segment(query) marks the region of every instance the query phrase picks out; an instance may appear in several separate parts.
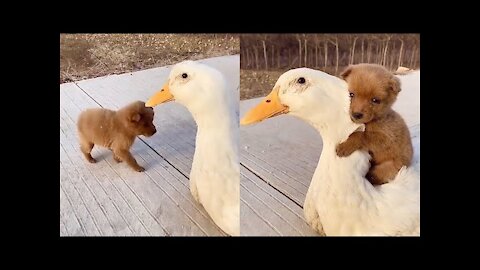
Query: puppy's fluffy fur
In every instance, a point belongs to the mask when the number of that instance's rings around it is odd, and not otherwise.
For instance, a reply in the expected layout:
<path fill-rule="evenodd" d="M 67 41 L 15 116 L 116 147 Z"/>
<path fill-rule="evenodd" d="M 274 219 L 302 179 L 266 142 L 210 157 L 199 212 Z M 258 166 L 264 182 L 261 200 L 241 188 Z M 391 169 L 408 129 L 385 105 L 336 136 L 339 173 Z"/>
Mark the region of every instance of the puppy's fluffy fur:
<path fill-rule="evenodd" d="M 352 121 L 365 124 L 365 132 L 355 132 L 344 142 L 337 146 L 337 155 L 346 157 L 358 149 L 368 150 L 371 156 L 371 167 L 366 176 L 371 183 L 377 185 L 386 183 L 394 178 L 402 166 L 409 166 L 413 156 L 413 149 L 408 128 L 402 117 L 391 108 L 401 90 L 400 80 L 390 72 L 380 65 L 368 64 L 349 65 L 340 75 L 348 84 L 351 99 L 350 114 Z"/>
<path fill-rule="evenodd" d="M 149 137 L 156 133 L 156 129 L 153 123 L 154 115 L 153 107 L 145 107 L 145 103 L 141 101 L 136 101 L 116 111 L 101 108 L 89 109 L 80 114 L 77 123 L 81 151 L 89 162 L 94 163 L 97 161 L 91 156 L 91 151 L 95 144 L 109 148 L 113 153 L 114 161 L 119 162 L 124 161 L 135 170 L 140 172 L 145 170 L 136 161 L 129 150 L 137 135 L 143 135 Z"/>

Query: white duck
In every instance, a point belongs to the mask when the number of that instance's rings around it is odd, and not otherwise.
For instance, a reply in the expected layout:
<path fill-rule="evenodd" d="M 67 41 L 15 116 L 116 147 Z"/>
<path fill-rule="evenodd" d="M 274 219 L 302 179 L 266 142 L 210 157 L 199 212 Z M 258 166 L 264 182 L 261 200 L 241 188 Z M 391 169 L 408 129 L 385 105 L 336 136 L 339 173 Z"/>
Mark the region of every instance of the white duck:
<path fill-rule="evenodd" d="M 175 65 L 170 72 L 169 77 L 163 88 L 147 101 L 146 106 L 154 106 L 158 104 L 174 100 L 185 106 L 189 110 L 198 126 L 195 151 L 190 176 L 190 190 L 192 195 L 205 209 L 215 223 L 225 232 L 230 235 L 236 236 L 240 235 L 240 222 L 239 217 L 240 207 L 239 184 L 240 175 L 238 153 L 238 116 L 235 110 L 238 106 L 238 102 L 233 97 L 233 92 L 227 88 L 224 77 L 218 70 L 203 64 L 191 61 L 185 61 Z"/>
<path fill-rule="evenodd" d="M 254 123 L 280 114 L 287 113 L 298 117 L 313 126 L 320 134 L 323 140 L 322 152 L 305 199 L 304 212 L 307 222 L 321 234 L 330 236 L 341 235 L 345 236 L 368 235 L 420 235 L 420 174 L 412 167 L 403 167 L 392 182 L 378 186 L 373 186 L 364 177 L 369 168 L 369 154 L 364 151 L 357 151 L 348 157 L 341 158 L 336 155 L 335 147 L 356 130 L 363 130 L 364 126 L 352 122 L 348 113 L 349 99 L 346 81 L 319 71 L 306 68 L 300 68 L 285 72 L 277 81 L 272 92 L 256 107 L 249 111 L 241 121 L 242 125 Z"/>

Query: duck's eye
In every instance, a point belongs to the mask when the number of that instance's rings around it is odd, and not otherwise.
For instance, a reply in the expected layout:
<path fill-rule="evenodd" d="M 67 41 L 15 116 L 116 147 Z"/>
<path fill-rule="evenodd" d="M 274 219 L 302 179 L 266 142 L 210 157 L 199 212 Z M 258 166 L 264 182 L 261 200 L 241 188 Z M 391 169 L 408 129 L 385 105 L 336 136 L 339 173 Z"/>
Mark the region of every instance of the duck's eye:
<path fill-rule="evenodd" d="M 184 79 L 188 77 L 189 76 L 185 73 L 184 72 L 181 76 L 183 77 L 181 78 L 185 78 Z"/>
<path fill-rule="evenodd" d="M 354 93 L 350 92 L 349 95 L 350 97 L 354 97 Z"/>
<path fill-rule="evenodd" d="M 371 101 L 376 104 L 379 104 L 380 102 L 380 100 L 376 98 L 372 98 L 372 100 Z"/>
<path fill-rule="evenodd" d="M 304 77 L 299 77 L 301 78 L 298 78 L 297 82 L 300 84 L 304 84 L 306 81 Z"/>

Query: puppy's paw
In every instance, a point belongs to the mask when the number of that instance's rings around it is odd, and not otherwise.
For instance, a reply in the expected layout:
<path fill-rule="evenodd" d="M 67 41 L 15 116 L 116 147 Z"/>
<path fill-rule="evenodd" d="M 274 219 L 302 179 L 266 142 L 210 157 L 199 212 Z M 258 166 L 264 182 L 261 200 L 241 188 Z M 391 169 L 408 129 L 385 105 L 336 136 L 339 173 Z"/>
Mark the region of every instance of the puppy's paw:
<path fill-rule="evenodd" d="M 354 151 L 355 149 L 351 147 L 346 143 L 345 142 L 340 144 L 336 147 L 336 152 L 339 157 L 345 157 L 351 155 Z"/>
<path fill-rule="evenodd" d="M 114 155 L 113 158 L 116 163 L 120 163 L 123 161 L 121 159 Z"/>
<path fill-rule="evenodd" d="M 93 158 L 90 158 L 87 160 L 91 163 L 95 163 L 98 161 L 96 159 L 92 157 Z"/>
<path fill-rule="evenodd" d="M 373 185 L 381 185 L 387 182 L 388 181 L 385 181 L 376 175 L 374 171 L 370 171 L 366 174 L 365 178 Z"/>
<path fill-rule="evenodd" d="M 139 166 L 134 169 L 138 172 L 144 172 L 145 170 L 145 168 L 141 166 Z"/>

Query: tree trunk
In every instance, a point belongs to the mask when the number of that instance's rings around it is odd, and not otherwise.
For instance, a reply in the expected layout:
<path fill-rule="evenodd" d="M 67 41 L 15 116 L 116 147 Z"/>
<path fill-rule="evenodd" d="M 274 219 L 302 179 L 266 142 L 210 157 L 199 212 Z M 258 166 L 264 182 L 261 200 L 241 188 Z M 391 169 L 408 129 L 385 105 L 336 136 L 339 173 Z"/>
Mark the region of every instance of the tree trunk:
<path fill-rule="evenodd" d="M 318 67 L 318 44 L 316 44 L 315 47 L 315 67 Z"/>
<path fill-rule="evenodd" d="M 363 64 L 364 60 L 364 40 L 362 37 L 361 50 L 361 61 Z"/>
<path fill-rule="evenodd" d="M 304 66 L 307 67 L 308 52 L 307 47 L 307 39 L 304 40 L 305 43 L 304 46 L 305 44 L 304 49 L 305 49 L 304 54 Z"/>
<path fill-rule="evenodd" d="M 335 74 L 336 76 L 338 72 L 339 56 L 339 52 L 338 41 L 338 37 L 335 37 L 335 42 L 331 41 L 330 41 L 334 46 L 335 44 L 336 50 L 336 59 L 335 70 Z"/>
<path fill-rule="evenodd" d="M 246 49 L 241 50 L 240 59 L 241 57 L 240 63 L 240 67 L 241 69 L 245 69 L 247 64 L 247 62 Z M 243 64 L 242 61 L 242 57 L 243 59 Z"/>
<path fill-rule="evenodd" d="M 418 50 L 416 46 L 415 46 L 413 58 L 413 62 L 412 66 L 414 70 L 417 66 L 416 65 L 417 60 L 416 62 L 417 58 L 417 50 Z"/>
<path fill-rule="evenodd" d="M 403 49 L 404 43 L 403 39 L 400 39 L 401 43 L 401 45 L 399 51 L 398 66 L 398 67 L 402 66 L 402 59 Z"/>
<path fill-rule="evenodd" d="M 414 61 L 413 63 L 416 47 L 416 45 L 414 45 L 412 49 L 412 55 L 411 53 L 409 68 L 414 69 Z"/>
<path fill-rule="evenodd" d="M 316 67 L 320 68 L 321 66 L 319 65 L 322 65 L 323 61 L 322 57 L 323 57 L 322 51 L 323 49 L 319 43 L 318 50 L 318 66 Z"/>
<path fill-rule="evenodd" d="M 258 50 L 256 46 L 254 46 L 253 49 L 254 49 L 255 61 L 256 69 L 259 70 L 259 66 L 258 55 Z"/>
<path fill-rule="evenodd" d="M 393 70 L 394 61 L 395 61 L 396 44 L 394 41 L 393 43 L 393 47 L 391 51 L 389 62 L 389 66 L 390 70 Z"/>
<path fill-rule="evenodd" d="M 386 60 L 388 48 L 390 37 L 387 37 L 386 43 L 383 56 L 383 64 L 386 65 Z"/>
<path fill-rule="evenodd" d="M 275 56 L 274 51 L 274 45 L 271 46 L 272 50 L 271 59 L 272 60 L 271 63 L 271 68 L 274 68 L 275 61 L 275 57 L 273 56 Z"/>
<path fill-rule="evenodd" d="M 353 42 L 352 51 L 350 63 L 351 64 L 355 63 L 354 62 L 355 49 L 356 41 L 358 38 L 359 37 L 355 37 Z"/>
<path fill-rule="evenodd" d="M 268 60 L 266 51 L 266 47 L 265 40 L 262 40 L 263 50 L 264 57 L 265 63 L 265 70 L 268 70 Z"/>
<path fill-rule="evenodd" d="M 288 51 L 288 64 L 291 68 L 292 65 L 291 58 L 291 52 L 289 48 Z"/>
<path fill-rule="evenodd" d="M 339 74 L 338 73 L 339 56 L 339 48 L 338 43 L 338 39 L 336 36 L 335 40 L 336 50 L 336 60 L 335 75 Z"/>
<path fill-rule="evenodd" d="M 367 41 L 367 63 L 370 63 L 371 55 L 371 46 L 372 48 L 371 43 L 372 43 L 371 41 Z"/>
<path fill-rule="evenodd" d="M 240 69 L 245 68 L 244 66 L 246 63 L 245 57 L 246 57 L 244 53 L 245 50 L 240 49 Z M 243 64 L 242 61 L 242 56 L 244 60 L 243 59 Z"/>
<path fill-rule="evenodd" d="M 297 67 L 301 67 L 302 49 L 301 51 L 302 47 L 301 45 L 301 41 L 302 40 L 298 39 L 299 45 L 299 66 Z"/>
<path fill-rule="evenodd" d="M 327 39 L 324 43 L 324 54 L 325 52 L 324 56 L 325 54 L 324 63 L 324 71 L 326 71 L 327 65 L 328 49 L 328 43 Z"/>
<path fill-rule="evenodd" d="M 276 56 L 277 62 L 277 68 L 280 68 L 280 50 L 281 49 L 277 50 L 277 58 Z"/>
<path fill-rule="evenodd" d="M 381 44 L 382 45 L 379 45 L 377 44 L 376 60 L 377 59 L 376 63 L 381 65 L 382 56 L 381 53 L 383 50 L 383 40 Z"/>

